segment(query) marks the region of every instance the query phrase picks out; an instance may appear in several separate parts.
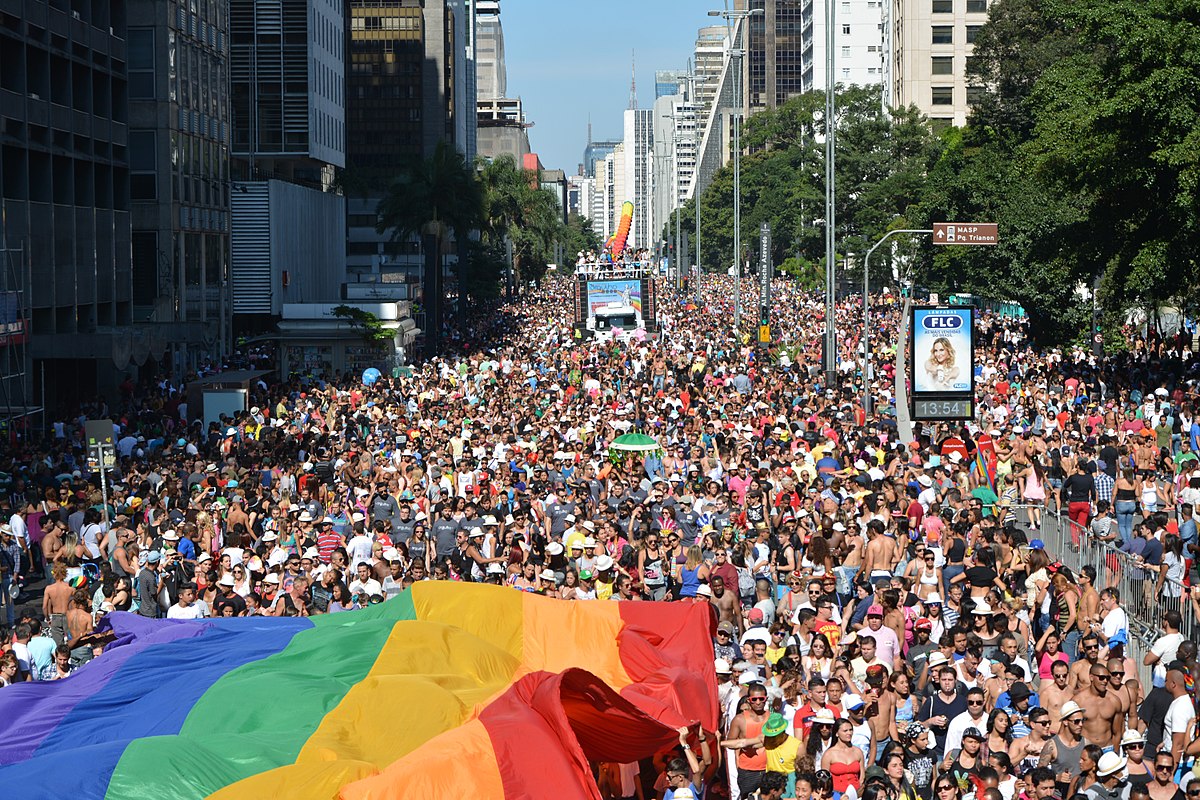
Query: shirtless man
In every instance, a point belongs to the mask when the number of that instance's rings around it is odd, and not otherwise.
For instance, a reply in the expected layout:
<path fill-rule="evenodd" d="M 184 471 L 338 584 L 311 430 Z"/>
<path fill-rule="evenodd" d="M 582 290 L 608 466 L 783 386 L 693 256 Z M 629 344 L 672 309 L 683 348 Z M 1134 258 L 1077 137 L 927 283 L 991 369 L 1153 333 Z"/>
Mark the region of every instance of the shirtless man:
<path fill-rule="evenodd" d="M 1132 717 L 1135 729 L 1140 722 L 1136 713 L 1139 700 L 1134 689 L 1125 681 L 1126 673 L 1125 659 L 1120 658 L 1109 658 L 1107 664 L 1110 675 L 1109 691 L 1121 701 L 1121 716 L 1127 721 Z M 1130 714 L 1132 708 L 1134 714 Z"/>
<path fill-rule="evenodd" d="M 1092 630 L 1091 625 L 1100 621 L 1100 597 L 1094 586 L 1096 571 L 1094 567 L 1087 565 L 1082 568 L 1078 577 L 1078 584 L 1080 591 L 1080 596 L 1077 606 L 1077 627 L 1085 637 Z"/>
<path fill-rule="evenodd" d="M 718 615 L 718 622 L 728 622 L 734 626 L 735 630 L 740 630 L 740 622 L 739 605 L 733 593 L 726 591 L 724 580 L 721 576 L 713 575 L 708 582 L 712 595 L 710 601 Z"/>
<path fill-rule="evenodd" d="M 1088 674 L 1090 685 L 1077 692 L 1073 699 L 1081 707 L 1085 710 L 1085 719 L 1083 727 L 1083 737 L 1086 742 L 1104 747 L 1115 746 L 1125 729 L 1124 718 L 1121 712 L 1121 700 L 1114 693 L 1110 692 L 1110 676 L 1108 668 L 1101 663 L 1092 665 Z"/>
<path fill-rule="evenodd" d="M 873 581 L 879 578 L 888 578 L 892 576 L 897 559 L 897 544 L 895 539 L 885 534 L 883 523 L 878 520 L 873 520 L 867 525 L 868 535 L 868 542 L 862 571 Z"/>
<path fill-rule="evenodd" d="M 1039 703 L 1050 711 L 1051 719 L 1051 732 L 1056 735 L 1059 731 L 1061 721 L 1059 715 L 1062 707 L 1074 694 L 1069 685 L 1070 681 L 1070 667 L 1065 662 L 1055 662 L 1052 666 L 1053 682 L 1042 682 L 1039 694 Z"/>
<path fill-rule="evenodd" d="M 736 749 L 737 781 L 741 796 L 748 797 L 758 789 L 766 769 L 766 752 L 763 745 L 762 728 L 770 714 L 767 705 L 767 690 L 760 684 L 753 684 L 748 692 L 746 710 L 734 717 L 730 725 L 728 738 L 720 742 L 721 747 Z"/>
<path fill-rule="evenodd" d="M 875 741 L 883 746 L 890 742 L 890 730 L 895 718 L 895 697 L 894 693 L 881 687 L 872 685 L 865 694 L 867 721 L 873 733 Z"/>
<path fill-rule="evenodd" d="M 1088 676 L 1091 669 L 1099 663 L 1099 652 L 1100 644 L 1099 637 L 1094 633 L 1090 633 L 1080 640 L 1079 646 L 1080 658 L 1071 665 L 1069 686 L 1073 695 L 1090 684 Z"/>
<path fill-rule="evenodd" d="M 91 603 L 86 591 L 78 590 L 71 599 L 71 605 L 67 612 L 67 627 L 71 642 L 93 631 L 93 619 L 90 611 Z"/>
<path fill-rule="evenodd" d="M 51 568 L 54 582 L 44 590 L 42 613 L 48 622 L 50 635 L 57 644 L 64 644 L 66 640 L 66 628 L 67 614 L 74 591 L 66 582 L 67 567 L 65 563 L 55 562 Z"/>
<path fill-rule="evenodd" d="M 47 577 L 51 577 L 51 566 L 65 555 L 63 552 L 62 530 L 60 526 L 47 520 L 43 526 L 43 537 L 40 542 L 45 568 L 47 572 Z"/>

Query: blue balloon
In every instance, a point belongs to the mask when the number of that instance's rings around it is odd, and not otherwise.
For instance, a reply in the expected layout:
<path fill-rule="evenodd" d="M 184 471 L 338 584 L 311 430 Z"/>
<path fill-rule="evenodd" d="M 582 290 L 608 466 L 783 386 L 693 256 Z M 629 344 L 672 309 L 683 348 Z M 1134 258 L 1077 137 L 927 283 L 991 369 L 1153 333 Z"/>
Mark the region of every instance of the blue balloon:
<path fill-rule="evenodd" d="M 362 376 L 362 383 L 367 386 L 370 386 L 377 382 L 381 377 L 381 371 L 373 367 L 365 370 Z"/>

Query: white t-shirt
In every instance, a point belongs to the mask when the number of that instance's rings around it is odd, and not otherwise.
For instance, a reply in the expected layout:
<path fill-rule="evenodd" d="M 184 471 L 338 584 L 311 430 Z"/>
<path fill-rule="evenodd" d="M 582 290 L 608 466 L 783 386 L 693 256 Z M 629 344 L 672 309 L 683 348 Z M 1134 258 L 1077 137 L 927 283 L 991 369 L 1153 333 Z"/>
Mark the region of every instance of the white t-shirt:
<path fill-rule="evenodd" d="M 1189 696 L 1184 694 L 1173 700 L 1164 718 L 1163 744 L 1169 746 L 1172 741 L 1174 733 L 1186 733 L 1190 722 L 1195 715 L 1194 709 Z"/>
<path fill-rule="evenodd" d="M 1122 608 L 1117 606 L 1104 617 L 1101 625 L 1103 634 L 1105 638 L 1105 643 L 1115 637 L 1119 631 L 1126 630 L 1126 637 L 1128 640 L 1128 625 L 1126 611 Z"/>
<path fill-rule="evenodd" d="M 194 602 L 186 607 L 177 603 L 168 609 L 167 614 L 167 619 L 174 619 L 193 620 L 203 618 L 204 614 L 204 609 L 198 604 Z"/>
<path fill-rule="evenodd" d="M 362 593 L 365 593 L 370 596 L 378 595 L 382 596 L 384 593 L 381 583 L 373 578 L 368 578 L 365 582 L 355 578 L 348 587 L 351 593 L 356 596 Z"/>
<path fill-rule="evenodd" d="M 366 535 L 356 535 L 347 542 L 346 548 L 349 559 L 349 564 L 351 568 L 357 568 L 358 563 L 365 562 L 370 564 L 372 560 L 373 541 L 371 537 Z"/>
<path fill-rule="evenodd" d="M 1159 637 L 1152 647 L 1151 652 L 1159 658 L 1158 665 L 1164 666 L 1176 660 L 1178 647 L 1183 642 L 1184 638 L 1182 634 L 1177 632 Z"/>
<path fill-rule="evenodd" d="M 15 642 L 12 645 L 12 652 L 17 661 L 19 669 L 22 673 L 27 674 L 31 673 L 32 669 L 32 661 L 30 652 L 27 643 Z"/>

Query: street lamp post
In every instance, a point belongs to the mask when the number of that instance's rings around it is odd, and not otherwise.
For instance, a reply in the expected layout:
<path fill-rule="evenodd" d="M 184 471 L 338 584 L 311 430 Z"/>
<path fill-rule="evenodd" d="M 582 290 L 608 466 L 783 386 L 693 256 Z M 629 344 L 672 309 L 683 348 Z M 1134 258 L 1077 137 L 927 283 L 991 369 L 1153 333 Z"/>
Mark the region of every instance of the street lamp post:
<path fill-rule="evenodd" d="M 835 218 L 835 105 L 834 48 L 836 43 L 834 0 L 825 0 L 826 30 L 826 73 L 825 123 L 826 187 L 826 316 L 824 372 L 826 388 L 832 387 L 836 378 L 835 284 L 836 237 Z"/>
<path fill-rule="evenodd" d="M 741 77 L 741 59 L 744 52 L 739 46 L 735 37 L 741 26 L 733 27 L 731 20 L 741 20 L 765 14 L 764 9 L 732 10 L 728 8 L 727 0 L 723 11 L 709 11 L 707 15 L 725 18 L 730 42 L 729 58 L 734 82 L 734 100 L 735 108 L 733 118 L 732 144 L 734 167 L 734 271 L 735 275 L 734 308 L 734 321 L 733 330 L 735 342 L 739 339 L 741 323 L 741 249 L 740 224 L 741 212 L 740 167 L 741 154 L 740 131 L 743 108 Z"/>
<path fill-rule="evenodd" d="M 932 234 L 932 229 L 897 229 L 889 231 L 868 250 L 864 259 L 863 284 L 863 340 L 864 344 L 863 383 L 863 404 L 864 412 L 868 417 L 871 413 L 872 399 L 870 390 L 871 370 L 870 319 L 869 290 L 869 267 L 872 254 L 891 237 L 898 234 Z M 901 348 L 905 346 L 905 341 L 898 341 L 896 347 Z"/>

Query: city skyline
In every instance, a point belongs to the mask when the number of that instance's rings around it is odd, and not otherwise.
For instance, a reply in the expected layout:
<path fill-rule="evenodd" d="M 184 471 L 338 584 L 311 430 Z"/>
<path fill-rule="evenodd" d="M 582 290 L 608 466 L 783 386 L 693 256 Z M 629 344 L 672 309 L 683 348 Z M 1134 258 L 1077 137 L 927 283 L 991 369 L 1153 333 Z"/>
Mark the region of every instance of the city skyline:
<path fill-rule="evenodd" d="M 575 174 L 586 144 L 589 116 L 594 140 L 620 139 L 623 128 L 623 111 L 629 107 L 631 56 L 635 51 L 638 106 L 647 110 L 653 105 L 656 70 L 682 70 L 693 53 L 697 29 L 713 22 L 706 12 L 723 7 L 721 0 L 658 0 L 651 4 L 622 0 L 605 5 L 603 14 L 597 15 L 594 6 L 572 3 L 547 4 L 533 0 L 505 0 L 501 7 L 505 33 L 509 92 L 523 100 L 526 116 L 535 125 L 528 130 L 532 148 L 545 166 Z M 586 30 L 588 41 L 604 42 L 605 54 L 589 65 L 578 32 Z"/>

